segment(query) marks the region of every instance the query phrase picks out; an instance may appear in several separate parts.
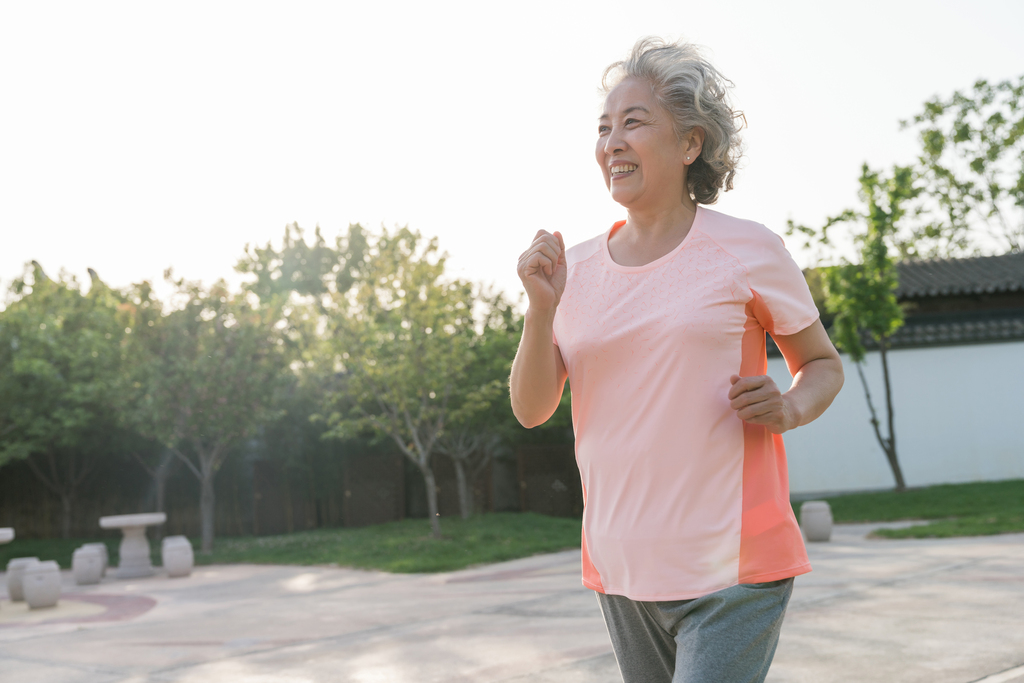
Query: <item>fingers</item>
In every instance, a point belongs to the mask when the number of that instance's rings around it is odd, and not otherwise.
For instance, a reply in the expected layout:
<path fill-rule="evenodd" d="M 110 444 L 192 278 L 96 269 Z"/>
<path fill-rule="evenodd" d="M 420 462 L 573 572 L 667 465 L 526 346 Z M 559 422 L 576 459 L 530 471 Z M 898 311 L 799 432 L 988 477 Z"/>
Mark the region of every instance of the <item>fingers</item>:
<path fill-rule="evenodd" d="M 745 392 L 757 390 L 769 383 L 774 387 L 774 382 L 769 376 L 765 375 L 749 377 L 741 377 L 738 375 L 733 375 L 730 379 L 732 386 L 728 394 L 729 399 L 731 400 L 739 396 Z"/>
<path fill-rule="evenodd" d="M 567 266 L 564 240 L 559 232 L 550 233 L 544 230 L 538 230 L 529 248 L 520 255 L 517 270 L 530 302 L 531 309 L 550 311 L 557 307 L 566 284 Z"/>
<path fill-rule="evenodd" d="M 532 247 L 520 257 L 519 268 L 522 274 L 532 275 L 540 271 L 549 277 L 553 272 L 555 267 L 559 260 L 559 254 L 550 246 L 543 243 Z"/>
<path fill-rule="evenodd" d="M 732 386 L 729 392 L 730 406 L 736 411 L 737 417 L 748 423 L 767 427 L 769 431 L 780 434 L 795 426 L 791 410 L 785 398 L 773 380 L 769 376 L 743 377 L 734 374 L 730 379 Z"/>
<path fill-rule="evenodd" d="M 744 421 L 758 423 L 758 418 L 767 418 L 772 421 L 776 415 L 782 411 L 782 402 L 771 399 L 767 400 L 756 402 L 737 410 L 737 416 Z"/>
<path fill-rule="evenodd" d="M 775 404 L 781 402 L 781 393 L 771 378 L 767 376 L 761 376 L 742 378 L 734 375 L 733 384 L 729 392 L 730 405 L 734 410 L 741 411 L 749 408 L 745 414 L 739 417 L 746 419 L 745 415 L 757 415 L 774 408 Z"/>
<path fill-rule="evenodd" d="M 521 256 L 519 262 L 519 271 L 525 275 L 533 275 L 540 271 L 550 277 L 558 264 L 564 263 L 564 243 L 559 233 L 552 234 L 541 229 L 535 237 L 532 244 Z"/>

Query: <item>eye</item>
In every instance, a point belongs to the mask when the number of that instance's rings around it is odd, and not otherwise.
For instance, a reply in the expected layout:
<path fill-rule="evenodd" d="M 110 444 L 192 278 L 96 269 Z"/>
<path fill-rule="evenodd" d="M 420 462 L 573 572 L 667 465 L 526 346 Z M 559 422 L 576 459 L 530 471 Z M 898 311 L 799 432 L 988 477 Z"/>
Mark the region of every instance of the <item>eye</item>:
<path fill-rule="evenodd" d="M 638 124 L 641 122 L 638 120 L 633 118 L 629 118 L 625 120 L 625 124 L 627 127 L 633 124 Z"/>
<path fill-rule="evenodd" d="M 599 135 L 602 135 L 610 131 L 610 126 L 604 125 L 599 125 L 598 130 Z"/>

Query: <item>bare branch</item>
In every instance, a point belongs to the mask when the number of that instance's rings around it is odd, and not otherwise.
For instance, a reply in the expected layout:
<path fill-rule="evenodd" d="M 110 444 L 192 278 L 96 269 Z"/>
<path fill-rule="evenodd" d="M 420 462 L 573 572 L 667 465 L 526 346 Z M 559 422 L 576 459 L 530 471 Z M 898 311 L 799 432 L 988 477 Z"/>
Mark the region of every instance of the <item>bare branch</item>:
<path fill-rule="evenodd" d="M 187 465 L 191 472 L 202 482 L 202 474 L 189 458 L 182 453 L 178 448 L 170 448 L 171 452 Z"/>
<path fill-rule="evenodd" d="M 142 458 L 137 452 L 133 450 L 131 454 L 135 459 L 145 470 L 152 478 L 156 476 L 155 470 L 149 467 Z"/>
<path fill-rule="evenodd" d="M 58 496 L 62 495 L 61 491 L 41 470 L 30 456 L 26 461 L 26 462 L 29 467 L 45 486 Z"/>

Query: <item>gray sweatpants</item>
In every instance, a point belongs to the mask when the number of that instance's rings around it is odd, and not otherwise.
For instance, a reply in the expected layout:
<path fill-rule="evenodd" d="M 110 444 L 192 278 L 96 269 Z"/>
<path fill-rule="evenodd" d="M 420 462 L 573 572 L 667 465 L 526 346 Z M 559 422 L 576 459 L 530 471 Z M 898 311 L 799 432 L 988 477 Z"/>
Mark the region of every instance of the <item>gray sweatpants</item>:
<path fill-rule="evenodd" d="M 624 683 L 763 683 L 775 653 L 786 608 L 792 592 L 793 578 L 773 582 L 737 585 L 696 599 L 675 601 L 641 602 L 617 595 L 597 594 Z"/>

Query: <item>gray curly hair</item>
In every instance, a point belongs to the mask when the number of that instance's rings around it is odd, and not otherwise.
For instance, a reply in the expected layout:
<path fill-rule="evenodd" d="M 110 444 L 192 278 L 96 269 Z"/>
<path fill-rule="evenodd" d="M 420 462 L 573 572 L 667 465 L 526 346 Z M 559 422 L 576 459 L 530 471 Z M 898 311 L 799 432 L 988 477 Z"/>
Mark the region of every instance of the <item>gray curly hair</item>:
<path fill-rule="evenodd" d="M 658 37 L 645 37 L 637 41 L 627 59 L 613 63 L 604 72 L 601 83 L 601 91 L 606 96 L 617 85 L 629 77 L 651 83 L 657 101 L 672 115 L 676 135 L 681 137 L 696 127 L 703 129 L 705 136 L 701 153 L 687 172 L 687 185 L 692 198 L 698 204 L 714 204 L 721 189 L 731 190 L 742 149 L 739 132 L 746 122 L 743 113 L 732 108 L 727 90 L 734 85 L 703 57 L 698 46 L 684 42 L 668 42 Z"/>

